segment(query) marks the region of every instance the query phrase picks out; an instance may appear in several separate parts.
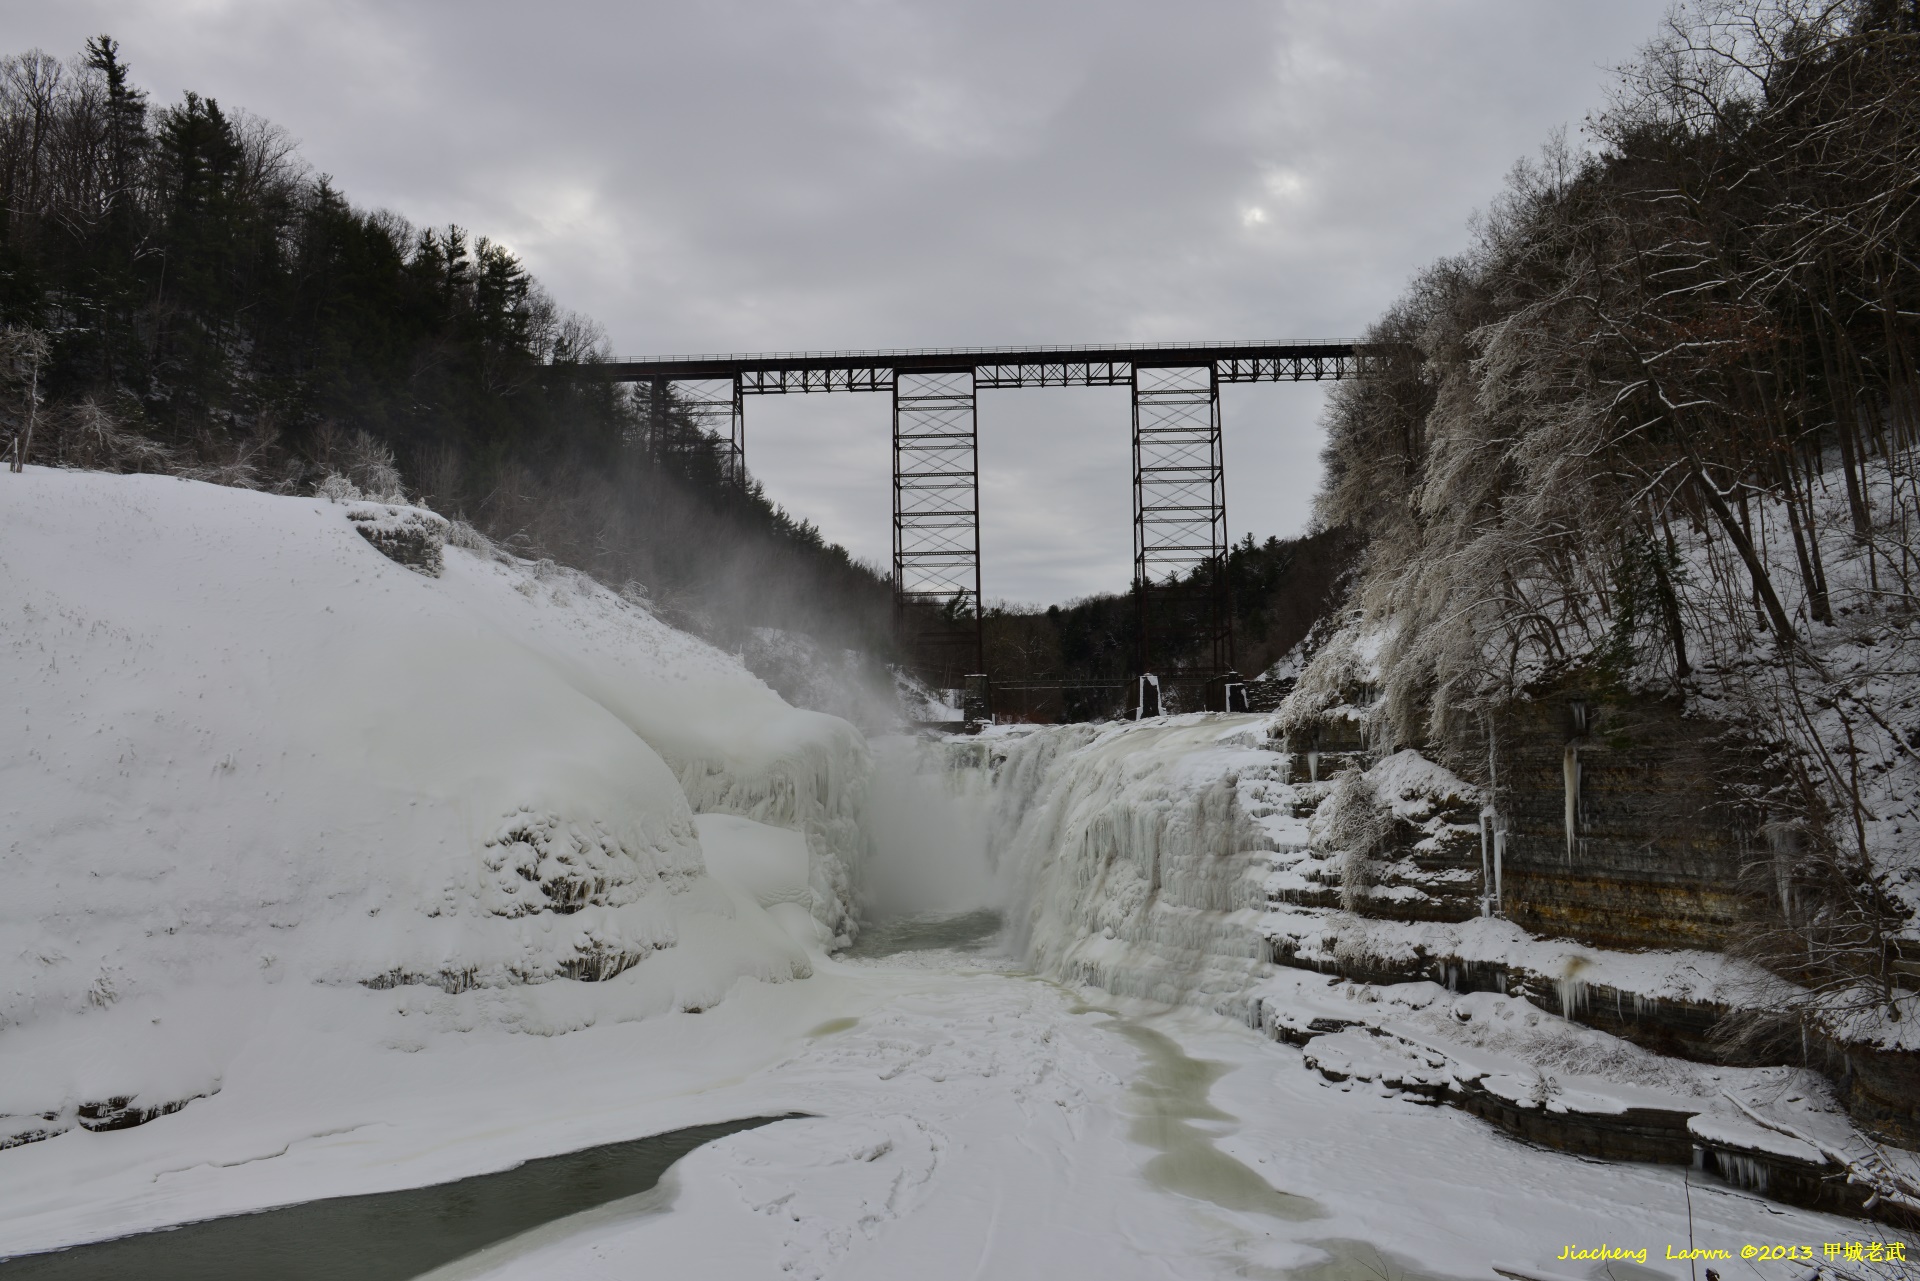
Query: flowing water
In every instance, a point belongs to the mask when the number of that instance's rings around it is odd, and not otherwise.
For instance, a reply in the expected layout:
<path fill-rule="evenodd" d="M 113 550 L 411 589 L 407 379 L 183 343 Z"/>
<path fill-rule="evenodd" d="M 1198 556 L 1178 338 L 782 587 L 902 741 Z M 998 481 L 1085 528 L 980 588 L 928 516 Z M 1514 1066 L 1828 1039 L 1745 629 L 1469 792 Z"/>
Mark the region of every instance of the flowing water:
<path fill-rule="evenodd" d="M 649 1191 L 673 1163 L 706 1142 L 788 1117 L 759 1117 L 694 1127 L 530 1161 L 508 1170 L 415 1189 L 333 1198 L 190 1224 L 57 1251 L 0 1261 L 0 1279 L 7 1281 L 97 1281 L 101 1278 L 138 1278 L 142 1281 L 406 1281 L 542 1225 Z"/>
<path fill-rule="evenodd" d="M 1325 1212 L 1310 1198 L 1276 1190 L 1251 1167 L 1220 1150 L 1213 1141 L 1218 1136 L 1197 1123 L 1230 1123 L 1238 1119 L 1214 1106 L 1209 1099 L 1212 1084 L 1228 1069 L 1224 1064 L 1192 1058 L 1170 1036 L 1104 1007 L 1080 1006 L 1077 1012 L 1106 1014 L 1113 1020 L 1108 1027 L 1140 1050 L 1146 1060 L 1130 1091 L 1133 1141 L 1158 1152 L 1142 1170 L 1148 1180 L 1164 1190 L 1229 1209 L 1265 1214 L 1293 1222 L 1321 1217 Z"/>
<path fill-rule="evenodd" d="M 841 954 L 850 957 L 869 960 L 908 952 L 945 950 L 975 952 L 983 950 L 1003 929 L 1003 916 L 997 910 L 982 908 L 954 915 L 923 914 L 882 921 L 864 928 L 856 942 Z"/>

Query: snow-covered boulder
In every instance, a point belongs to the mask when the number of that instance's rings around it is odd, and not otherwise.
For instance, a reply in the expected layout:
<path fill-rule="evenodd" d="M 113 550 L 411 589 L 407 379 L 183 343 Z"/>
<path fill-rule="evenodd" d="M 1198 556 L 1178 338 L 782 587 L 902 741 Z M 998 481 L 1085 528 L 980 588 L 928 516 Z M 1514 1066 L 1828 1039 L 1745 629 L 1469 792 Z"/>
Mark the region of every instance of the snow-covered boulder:
<path fill-rule="evenodd" d="M 810 852 L 814 915 L 828 939 L 851 932 L 852 874 L 866 842 L 861 821 L 871 764 L 865 738 L 851 724 L 831 715 L 791 707 L 732 656 L 670 627 L 584 576 L 552 565 L 464 558 L 463 570 L 449 575 L 449 587 L 476 616 L 542 656 L 549 670 L 644 741 L 670 766 L 693 812 L 729 814 L 805 834 Z"/>
<path fill-rule="evenodd" d="M 360 501 L 346 505 L 346 516 L 363 538 L 395 562 L 434 577 L 441 576 L 443 565 L 443 551 L 452 525 L 444 517 L 425 509 L 405 505 Z"/>

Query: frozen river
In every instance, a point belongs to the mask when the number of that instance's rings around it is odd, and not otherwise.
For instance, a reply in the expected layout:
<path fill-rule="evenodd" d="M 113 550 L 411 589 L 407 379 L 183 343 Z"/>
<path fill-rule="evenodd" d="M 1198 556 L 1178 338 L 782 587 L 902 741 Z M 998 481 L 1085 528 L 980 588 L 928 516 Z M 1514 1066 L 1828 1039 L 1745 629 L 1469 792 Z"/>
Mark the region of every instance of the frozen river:
<path fill-rule="evenodd" d="M 283 1087 L 314 1042 L 227 1084 L 220 1098 L 112 1137 L 119 1161 L 77 1143 L 56 1178 L 0 1189 L 10 1249 L 98 1235 L 99 1223 L 144 1226 L 468 1175 L 591 1146 L 736 1118 L 807 1114 L 712 1138 L 676 1161 L 655 1186 L 569 1214 L 564 1192 L 541 1203 L 551 1220 L 426 1274 L 438 1278 L 740 1277 L 963 1278 L 1303 1277 L 1313 1281 L 1491 1277 L 1490 1261 L 1515 1260 L 1578 1277 L 1592 1269 L 1554 1261 L 1569 1243 L 1648 1250 L 1647 1264 L 1612 1262 L 1612 1277 L 1687 1276 L 1687 1265 L 1664 1262 L 1670 1245 L 1829 1240 L 1855 1226 L 1763 1201 L 1720 1185 L 1685 1187 L 1679 1169 L 1588 1161 L 1516 1143 L 1467 1116 L 1355 1084 L 1343 1088 L 1302 1067 L 1299 1053 L 1216 1015 L 1123 1002 L 1028 976 L 993 951 L 980 916 L 877 930 L 864 956 L 824 962 L 809 983 L 744 988 L 710 1012 L 542 1038 L 429 1029 L 401 1066 L 342 1053 L 324 1087 L 290 1099 Z M 0 1275 L 54 1275 L 51 1259 L 0 1266 Z"/>

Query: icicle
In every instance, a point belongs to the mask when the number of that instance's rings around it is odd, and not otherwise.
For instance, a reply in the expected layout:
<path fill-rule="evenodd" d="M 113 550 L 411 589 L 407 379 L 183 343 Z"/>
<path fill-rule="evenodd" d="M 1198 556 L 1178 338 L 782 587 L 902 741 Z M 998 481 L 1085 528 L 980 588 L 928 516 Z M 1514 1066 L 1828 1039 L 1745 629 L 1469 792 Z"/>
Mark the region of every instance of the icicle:
<path fill-rule="evenodd" d="M 1482 864 L 1481 895 L 1481 915 L 1485 917 L 1491 915 L 1491 877 L 1490 856 L 1491 832 L 1490 828 L 1493 815 L 1490 808 L 1483 808 L 1480 815 L 1480 840 Z"/>
<path fill-rule="evenodd" d="M 1716 1150 L 1712 1154 L 1715 1170 L 1722 1178 L 1738 1187 L 1765 1194 L 1768 1184 L 1768 1170 L 1764 1164 L 1749 1156 Z"/>
<path fill-rule="evenodd" d="M 1494 903 L 1496 913 L 1504 915 L 1504 899 L 1502 877 L 1503 860 L 1506 834 L 1504 828 L 1497 828 L 1494 835 Z"/>
<path fill-rule="evenodd" d="M 1568 867 L 1572 866 L 1575 850 L 1581 774 L 1578 745 L 1569 743 L 1563 754 L 1564 810 L 1564 821 Z"/>
<path fill-rule="evenodd" d="M 1562 1016 L 1570 1021 L 1586 1006 L 1587 986 L 1581 975 L 1589 966 L 1583 957 L 1575 956 L 1567 959 L 1560 976 L 1556 981 L 1556 988 L 1560 1002 Z"/>
<path fill-rule="evenodd" d="M 1489 794 L 1497 797 L 1498 785 L 1497 756 L 1495 738 L 1491 718 L 1485 718 L 1484 722 L 1486 729 L 1488 749 L 1489 777 Z"/>
<path fill-rule="evenodd" d="M 1793 920 L 1792 873 L 1797 852 L 1797 832 L 1788 824 L 1777 822 L 1764 824 L 1763 831 L 1771 855 L 1777 894 L 1783 915 L 1790 924 Z"/>

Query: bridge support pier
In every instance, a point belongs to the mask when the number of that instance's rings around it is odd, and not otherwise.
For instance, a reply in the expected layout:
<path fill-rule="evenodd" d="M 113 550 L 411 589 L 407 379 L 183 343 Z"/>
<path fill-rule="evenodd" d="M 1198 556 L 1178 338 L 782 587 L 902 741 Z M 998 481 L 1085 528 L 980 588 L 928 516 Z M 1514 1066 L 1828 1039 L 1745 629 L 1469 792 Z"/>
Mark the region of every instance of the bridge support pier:
<path fill-rule="evenodd" d="M 664 410 L 656 410 L 654 431 L 663 444 L 662 455 L 675 452 L 714 449 L 725 482 L 740 488 L 746 485 L 744 402 L 743 379 L 737 374 L 730 379 L 702 379 L 680 380 L 676 395 L 669 396 L 662 380 L 655 380 L 654 403 L 676 409 L 683 415 L 682 425 L 677 429 Z"/>
<path fill-rule="evenodd" d="M 667 456 L 669 449 L 669 378 L 655 376 L 650 380 L 648 401 L 649 417 L 649 461 L 657 468 Z"/>
<path fill-rule="evenodd" d="M 730 483 L 743 490 L 749 481 L 745 461 L 744 396 L 741 377 L 736 374 L 731 381 L 731 402 L 729 418 L 729 443 L 725 459 L 725 466 Z"/>
<path fill-rule="evenodd" d="M 904 659 L 939 688 L 961 689 L 967 676 L 985 671 L 978 530 L 975 375 L 971 367 L 950 371 L 899 372 L 893 382 L 893 559 L 895 627 Z"/>
<path fill-rule="evenodd" d="M 1163 680 L 1186 674 L 1206 683 L 1205 705 L 1228 711 L 1231 698 L 1214 699 L 1213 692 L 1234 666 L 1230 586 L 1226 572 L 1228 552 L 1219 379 L 1216 365 L 1161 367 L 1134 363 L 1131 379 L 1134 516 L 1134 578 L 1139 634 L 1138 672 L 1158 672 Z M 1197 653 L 1160 652 L 1172 637 L 1193 638 Z"/>

